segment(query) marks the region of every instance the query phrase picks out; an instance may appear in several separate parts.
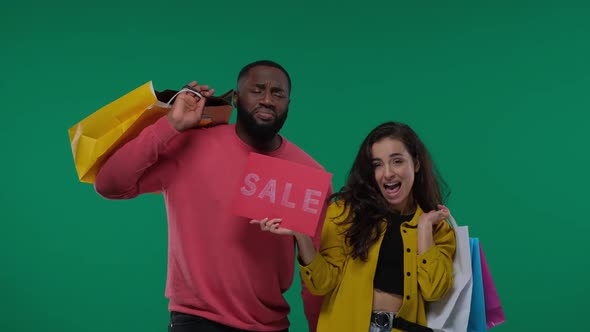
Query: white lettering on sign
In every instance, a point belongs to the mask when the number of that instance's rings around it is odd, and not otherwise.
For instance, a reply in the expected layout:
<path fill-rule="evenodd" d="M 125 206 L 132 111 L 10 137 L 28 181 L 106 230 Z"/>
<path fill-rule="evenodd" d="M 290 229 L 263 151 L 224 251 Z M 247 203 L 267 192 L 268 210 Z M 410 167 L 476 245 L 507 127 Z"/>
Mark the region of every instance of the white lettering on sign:
<path fill-rule="evenodd" d="M 287 181 L 282 187 L 278 185 L 276 179 L 270 178 L 262 188 L 257 196 L 260 199 L 267 200 L 271 203 L 276 204 L 277 188 L 282 197 L 279 204 L 285 207 L 293 209 L 297 206 L 296 202 L 298 198 L 292 199 L 291 194 L 293 188 L 293 184 Z M 312 214 L 317 214 L 319 210 L 320 204 L 319 198 L 322 194 L 322 192 L 314 189 L 306 189 L 302 198 L 299 198 L 299 204 L 304 212 Z M 260 176 L 255 173 L 248 173 L 244 179 L 244 185 L 240 189 L 241 193 L 246 196 L 253 196 L 257 191 L 257 184 L 260 180 Z M 282 194 L 280 191 L 282 188 Z"/>
<path fill-rule="evenodd" d="M 276 180 L 272 179 L 270 179 L 267 183 L 263 190 L 259 193 L 258 198 L 262 199 L 266 196 L 268 196 L 271 202 L 275 204 L 276 190 Z"/>
<path fill-rule="evenodd" d="M 256 185 L 252 180 L 256 181 L 256 183 L 260 179 L 258 175 L 254 173 L 249 173 L 245 178 L 245 185 L 249 187 L 248 188 L 244 187 L 241 187 L 241 192 L 246 196 L 250 196 L 254 194 L 256 190 Z"/>
<path fill-rule="evenodd" d="M 295 208 L 295 203 L 293 202 L 289 202 L 289 197 L 291 192 L 292 184 L 288 182 L 287 182 L 285 186 L 285 190 L 284 190 L 281 202 L 281 206 L 282 205 L 289 208 Z"/>
<path fill-rule="evenodd" d="M 307 189 L 305 193 L 305 195 L 303 205 L 303 211 L 310 213 L 315 214 L 319 211 L 318 210 L 310 207 L 311 204 L 316 205 L 320 204 L 318 199 L 313 199 L 312 196 L 316 196 L 320 197 L 322 193 L 319 191 L 315 190 Z"/>

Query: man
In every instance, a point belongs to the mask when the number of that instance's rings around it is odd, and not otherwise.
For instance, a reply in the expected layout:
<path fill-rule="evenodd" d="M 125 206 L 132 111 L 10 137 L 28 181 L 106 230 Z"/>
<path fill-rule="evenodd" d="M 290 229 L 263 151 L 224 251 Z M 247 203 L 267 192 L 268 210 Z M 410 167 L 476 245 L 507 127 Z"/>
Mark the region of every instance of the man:
<path fill-rule="evenodd" d="M 216 92 L 208 86 L 191 83 L 191 87 L 201 93 L 203 99 L 187 92 L 178 95 L 168 115 L 142 131 L 138 137 L 123 146 L 108 159 L 98 173 L 95 184 L 96 191 L 103 197 L 111 199 L 131 199 L 141 194 L 162 191 L 165 200 L 168 219 L 168 270 L 166 288 L 171 313 L 170 332 L 197 331 L 288 331 L 288 315 L 290 308 L 283 295 L 291 285 L 294 273 L 295 247 L 293 238 L 271 236 L 243 218 L 232 216 L 230 212 L 233 189 L 241 179 L 249 152 L 255 152 L 300 163 L 322 169 L 320 165 L 302 150 L 278 134 L 287 117 L 290 100 L 291 80 L 285 69 L 275 62 L 264 60 L 246 65 L 239 73 L 234 101 L 238 112 L 236 124 L 221 125 L 209 128 L 195 128 L 201 118 L 206 99 Z M 311 296 L 304 287 L 302 292 L 305 311 L 311 331 L 315 330 L 321 298 Z M 315 238 L 317 247 L 320 234 Z M 322 230 L 319 224 L 317 234 Z"/>

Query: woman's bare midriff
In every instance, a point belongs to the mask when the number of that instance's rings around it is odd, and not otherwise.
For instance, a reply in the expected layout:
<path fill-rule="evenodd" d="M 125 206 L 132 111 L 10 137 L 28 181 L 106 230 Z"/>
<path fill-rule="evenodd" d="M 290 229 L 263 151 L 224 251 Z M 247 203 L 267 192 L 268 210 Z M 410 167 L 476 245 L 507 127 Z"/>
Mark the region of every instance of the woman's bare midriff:
<path fill-rule="evenodd" d="M 393 294 L 382 291 L 378 289 L 374 289 L 373 300 L 373 311 L 398 312 L 402 305 L 403 301 L 403 296 L 401 295 Z"/>

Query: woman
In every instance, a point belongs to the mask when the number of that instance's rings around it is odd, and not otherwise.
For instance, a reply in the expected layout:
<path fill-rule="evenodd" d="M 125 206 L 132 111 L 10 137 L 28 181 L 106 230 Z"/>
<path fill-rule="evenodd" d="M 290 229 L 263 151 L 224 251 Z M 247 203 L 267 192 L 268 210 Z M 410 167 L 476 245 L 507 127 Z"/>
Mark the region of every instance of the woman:
<path fill-rule="evenodd" d="M 325 295 L 318 323 L 318 332 L 345 331 L 355 332 L 364 331 L 376 332 L 393 331 L 428 331 L 425 307 L 427 301 L 436 301 L 449 290 L 453 282 L 452 262 L 455 250 L 455 238 L 453 230 L 445 220 L 450 217 L 450 212 L 442 203 L 441 185 L 428 152 L 421 140 L 408 125 L 388 121 L 372 130 L 363 142 L 350 172 L 346 185 L 332 196 L 333 201 L 328 208 L 322 232 L 320 251 L 315 250 L 311 237 L 280 227 L 280 219 L 251 221 L 260 224 L 262 230 L 284 235 L 294 235 L 298 244 L 301 276 L 309 290 L 315 295 Z"/>

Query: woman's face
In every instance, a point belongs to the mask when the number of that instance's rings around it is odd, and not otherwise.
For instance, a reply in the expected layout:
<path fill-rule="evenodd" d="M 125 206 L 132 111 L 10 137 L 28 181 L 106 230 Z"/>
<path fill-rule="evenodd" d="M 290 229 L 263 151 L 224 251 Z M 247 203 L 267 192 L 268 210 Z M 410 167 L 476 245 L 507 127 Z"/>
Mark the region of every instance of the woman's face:
<path fill-rule="evenodd" d="M 407 150 L 405 146 L 400 140 L 391 138 L 385 138 L 380 141 L 374 143 L 371 149 L 375 180 L 383 196 L 391 206 L 395 210 L 402 212 L 406 209 L 411 208 L 407 205 L 412 203 L 412 190 L 415 174 L 418 171 L 419 165 L 415 165 L 413 159 Z"/>

